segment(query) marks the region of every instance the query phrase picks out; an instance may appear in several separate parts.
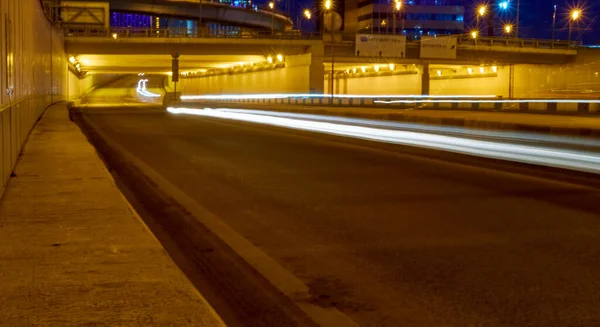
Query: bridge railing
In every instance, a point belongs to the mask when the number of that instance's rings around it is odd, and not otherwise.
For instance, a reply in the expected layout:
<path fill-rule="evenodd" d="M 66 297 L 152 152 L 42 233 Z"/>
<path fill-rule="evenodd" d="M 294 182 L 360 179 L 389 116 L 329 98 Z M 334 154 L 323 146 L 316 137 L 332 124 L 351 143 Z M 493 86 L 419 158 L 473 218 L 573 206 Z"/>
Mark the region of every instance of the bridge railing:
<path fill-rule="evenodd" d="M 248 39 L 290 39 L 313 40 L 323 40 L 323 34 L 319 33 L 305 33 L 297 30 L 287 31 L 276 31 L 272 33 L 269 31 L 254 31 L 242 30 L 236 33 L 223 33 L 218 31 L 190 29 L 186 28 L 163 28 L 159 29 L 149 28 L 141 28 L 113 27 L 108 29 L 89 27 L 66 27 L 64 36 L 71 37 L 75 36 L 88 37 L 129 38 L 221 38 Z M 507 47 L 534 48 L 553 49 L 567 49 L 579 47 L 577 42 L 561 41 L 537 39 L 530 39 L 499 37 L 482 37 L 472 38 L 471 36 L 459 35 L 457 39 L 458 46 L 481 45 Z M 351 44 L 355 43 L 356 33 L 341 33 L 336 39 L 344 43 Z M 420 40 L 407 40 L 409 45 L 418 45 Z M 325 41 L 330 42 L 331 38 L 326 36 Z"/>
<path fill-rule="evenodd" d="M 103 37 L 116 39 L 121 38 L 217 38 L 252 39 L 291 39 L 314 40 L 321 40 L 323 36 L 319 33 L 304 33 L 297 31 L 277 31 L 273 33 L 269 31 L 241 31 L 238 33 L 220 33 L 215 31 L 199 30 L 201 31 L 184 28 L 168 28 L 158 29 L 136 28 L 128 28 L 114 27 L 109 29 L 84 27 L 79 28 L 69 27 L 65 29 L 65 36 L 70 37 Z"/>

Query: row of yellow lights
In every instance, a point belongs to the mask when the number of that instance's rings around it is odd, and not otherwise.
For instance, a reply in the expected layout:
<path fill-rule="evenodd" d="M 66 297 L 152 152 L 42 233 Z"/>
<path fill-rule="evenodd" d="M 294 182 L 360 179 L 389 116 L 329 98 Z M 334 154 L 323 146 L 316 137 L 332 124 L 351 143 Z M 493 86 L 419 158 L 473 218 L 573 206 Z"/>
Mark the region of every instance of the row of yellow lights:
<path fill-rule="evenodd" d="M 351 69 L 346 69 L 345 73 L 349 75 L 352 70 L 353 75 L 357 73 L 357 69 L 356 67 Z M 395 64 L 391 63 L 388 67 L 390 71 L 394 71 L 395 69 Z M 376 64 L 373 68 L 375 72 L 379 72 L 380 70 L 380 66 Z M 368 68 L 364 66 L 363 65 L 360 69 L 362 73 L 366 73 L 366 72 Z M 497 66 L 492 66 L 491 68 L 494 73 L 497 73 L 498 69 Z M 473 68 L 469 67 L 467 71 L 469 75 L 473 74 Z M 485 72 L 485 67 L 480 67 L 479 71 L 482 74 L 486 73 Z M 442 76 L 442 72 L 441 70 L 437 70 L 437 74 L 438 76 Z"/>
<path fill-rule="evenodd" d="M 580 18 L 582 13 L 582 10 L 578 8 L 574 8 L 576 9 L 572 9 L 570 15 L 569 15 L 572 20 L 576 20 Z M 478 15 L 482 17 L 488 12 L 487 7 L 487 5 L 480 5 L 477 10 Z M 501 3 L 502 8 L 506 9 L 508 5 L 508 1 L 507 3 L 506 1 Z"/>

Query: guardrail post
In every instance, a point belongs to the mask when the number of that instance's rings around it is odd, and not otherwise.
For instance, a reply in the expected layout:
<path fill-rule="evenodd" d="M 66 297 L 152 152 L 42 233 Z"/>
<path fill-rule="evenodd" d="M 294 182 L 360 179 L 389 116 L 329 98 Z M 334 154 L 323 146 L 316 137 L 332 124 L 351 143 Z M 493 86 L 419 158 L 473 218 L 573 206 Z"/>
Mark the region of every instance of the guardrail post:
<path fill-rule="evenodd" d="M 480 109 L 480 103 L 478 102 L 472 102 L 472 109 L 476 110 Z"/>
<path fill-rule="evenodd" d="M 547 103 L 546 104 L 546 111 L 549 112 L 553 113 L 557 112 L 558 106 L 559 105 L 555 102 L 549 102 Z"/>
<path fill-rule="evenodd" d="M 588 103 L 578 103 L 577 113 L 589 113 L 590 104 Z"/>
<path fill-rule="evenodd" d="M 523 103 L 519 103 L 519 110 L 522 111 L 528 111 L 529 107 L 529 103 L 527 102 L 521 102 Z"/>

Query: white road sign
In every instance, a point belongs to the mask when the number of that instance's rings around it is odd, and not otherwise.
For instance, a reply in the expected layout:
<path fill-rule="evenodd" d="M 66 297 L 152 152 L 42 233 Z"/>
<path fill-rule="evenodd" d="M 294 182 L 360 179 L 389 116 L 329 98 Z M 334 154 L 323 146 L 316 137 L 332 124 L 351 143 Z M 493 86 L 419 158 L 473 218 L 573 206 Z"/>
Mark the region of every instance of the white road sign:
<path fill-rule="evenodd" d="M 404 58 L 406 55 L 406 36 L 400 35 L 383 35 L 361 34 L 356 34 L 355 56 L 374 57 L 395 57 Z"/>
<path fill-rule="evenodd" d="M 441 36 L 439 37 L 422 37 L 420 44 L 420 58 L 435 59 L 456 59 L 457 55 L 457 38 L 450 36 Z"/>

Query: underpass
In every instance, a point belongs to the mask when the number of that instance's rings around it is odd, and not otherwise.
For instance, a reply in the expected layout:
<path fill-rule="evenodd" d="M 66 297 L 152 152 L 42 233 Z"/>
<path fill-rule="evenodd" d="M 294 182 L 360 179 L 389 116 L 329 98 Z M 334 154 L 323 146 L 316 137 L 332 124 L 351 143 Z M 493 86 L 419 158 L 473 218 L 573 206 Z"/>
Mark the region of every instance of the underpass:
<path fill-rule="evenodd" d="M 160 78 L 132 76 L 90 96 L 89 102 L 97 107 L 81 105 L 81 118 L 89 133 L 99 133 L 93 141 L 121 183 L 122 189 L 145 220 L 154 222 L 154 233 L 177 240 L 180 232 L 189 240 L 204 240 L 207 236 L 206 216 L 217 218 L 309 288 L 309 303 L 321 308 L 335 308 L 360 326 L 466 326 L 470 325 L 523 326 L 595 326 L 600 318 L 596 314 L 600 286 L 595 278 L 600 272 L 593 259 L 598 256 L 598 181 L 591 175 L 463 155 L 431 149 L 357 139 L 267 125 L 215 116 L 176 115 L 159 108 L 148 109 L 132 101 L 140 79 L 149 79 L 146 86 L 152 94 L 160 89 Z M 248 309 L 229 307 L 235 303 L 220 300 L 233 296 L 227 289 L 244 289 L 257 281 L 239 280 L 228 274 L 230 286 L 212 297 L 223 320 L 238 321 Z M 173 241 L 168 254 L 185 262 L 199 255 L 193 244 Z M 271 285 L 280 286 L 275 278 L 255 264 L 242 265 L 239 261 L 249 260 L 238 250 L 237 268 L 245 275 L 263 274 Z M 485 140 L 500 145 L 523 143 L 499 136 Z M 263 297 L 254 302 L 254 311 L 273 304 Z M 213 247 L 203 257 L 220 256 L 227 248 Z M 133 168 L 154 172 L 143 177 L 127 173 Z M 180 217 L 174 203 L 197 215 Z M 168 226 L 196 226 L 185 230 L 158 231 Z M 276 292 L 263 285 L 257 294 Z M 550 145 L 536 142 L 527 142 L 533 148 Z M 160 194 L 143 201 L 149 190 Z M 243 302 L 248 293 L 234 295 Z M 433 132 L 419 129 L 425 138 Z M 149 179 L 156 186 L 144 188 Z M 595 151 L 593 144 L 585 151 Z M 306 300 L 291 299 L 297 304 Z"/>

